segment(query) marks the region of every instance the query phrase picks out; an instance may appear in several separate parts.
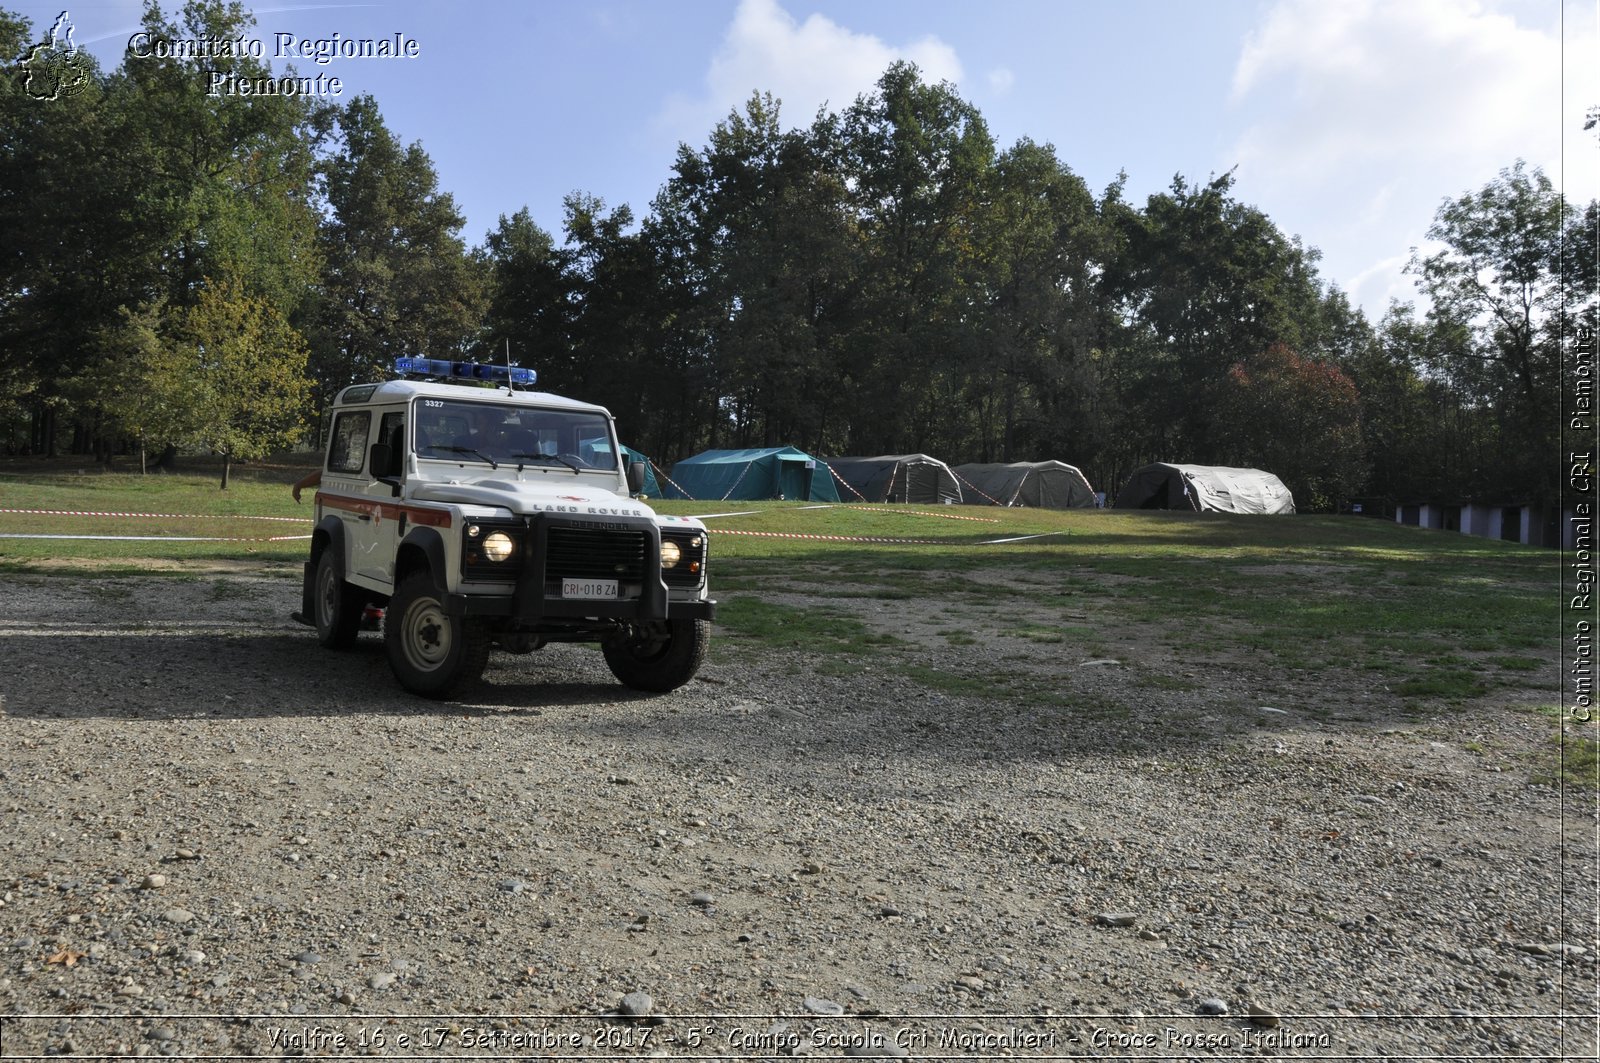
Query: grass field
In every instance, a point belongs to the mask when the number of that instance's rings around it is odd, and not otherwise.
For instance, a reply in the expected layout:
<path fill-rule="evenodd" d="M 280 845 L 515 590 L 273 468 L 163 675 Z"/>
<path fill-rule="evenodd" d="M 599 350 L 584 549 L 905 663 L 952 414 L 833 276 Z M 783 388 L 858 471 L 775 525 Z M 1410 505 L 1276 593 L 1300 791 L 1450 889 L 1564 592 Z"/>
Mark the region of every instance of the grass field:
<path fill-rule="evenodd" d="M 1277 657 L 1290 668 L 1359 652 L 1375 669 L 1396 658 L 1456 666 L 1462 653 L 1491 654 L 1496 669 L 1527 672 L 1558 635 L 1560 558 L 1552 551 L 1350 517 L 1267 518 L 1185 514 L 864 506 L 807 507 L 794 503 L 655 502 L 662 513 L 710 515 L 718 597 L 785 587 L 828 596 L 927 599 L 940 587 L 963 597 L 1001 601 L 1014 597 L 1059 604 L 1066 613 L 1085 598 L 1111 605 L 1125 620 L 1169 630 L 1178 651 L 1197 651 L 1221 638 Z M 86 538 L 0 538 L 0 571 L 92 570 L 113 575 L 217 566 L 296 564 L 305 556 L 312 507 L 293 503 L 287 487 L 302 471 L 293 467 L 239 468 L 225 493 L 211 476 L 147 476 L 91 473 L 7 474 L 0 464 L 0 534 Z M 1040 639 L 1058 638 L 1064 622 L 1034 633 Z"/>
<path fill-rule="evenodd" d="M 9 465 L 0 461 L 0 535 L 154 537 L 114 539 L 0 538 L 0 571 L 87 569 L 113 574 L 202 567 L 236 567 L 241 563 L 265 564 L 299 562 L 306 550 L 305 541 L 292 538 L 310 532 L 310 504 L 295 505 L 288 490 L 308 469 L 290 465 L 234 466 L 228 491 L 219 490 L 220 473 L 211 471 L 189 475 L 106 474 L 68 460 Z"/>
<path fill-rule="evenodd" d="M 946 540 L 945 545 L 883 545 L 750 536 L 714 536 L 721 597 L 731 597 L 729 624 L 777 622 L 759 596 L 787 589 L 821 595 L 937 600 L 947 613 L 958 603 L 1028 603 L 1035 619 L 1018 623 L 1013 633 L 1044 646 L 1076 638 L 1092 650 L 1108 618 L 1181 656 L 1212 656 L 1220 649 L 1270 657 L 1279 668 L 1309 672 L 1350 665 L 1398 676 L 1408 695 L 1471 696 L 1504 677 L 1522 683 L 1548 659 L 1557 635 L 1559 562 L 1554 552 L 1347 517 L 1266 518 L 1148 513 L 967 510 L 997 522 L 973 525 L 874 507 L 803 511 L 791 506 L 757 506 L 755 515 L 711 521 L 721 531 Z M 811 626 L 818 641 L 838 636 L 825 617 Z M 962 639 L 959 609 L 953 610 L 950 638 Z M 788 617 L 784 629 L 792 635 L 805 618 Z"/>
<path fill-rule="evenodd" d="M 974 679 L 902 651 L 909 642 L 958 650 L 991 648 L 1018 661 L 1050 654 L 1224 663 L 1227 667 L 1262 669 L 1305 685 L 1378 684 L 1405 705 L 1456 706 L 1486 701 L 1517 701 L 1547 712 L 1559 695 L 1560 556 L 1554 551 L 1352 517 L 1277 517 L 845 505 L 817 508 L 794 503 L 654 502 L 662 512 L 706 516 L 712 534 L 712 570 L 723 653 L 801 648 L 816 668 L 848 673 L 881 658 L 929 687 L 1007 697 L 1050 697 L 1037 686 Z M 0 573 L 187 574 L 243 569 L 297 576 L 310 528 L 310 506 L 293 503 L 287 486 L 304 471 L 291 466 L 239 467 L 226 493 L 213 475 L 142 476 L 69 471 L 10 473 L 0 464 L 0 535 L 137 536 L 152 538 L 0 538 Z M 1181 668 L 1145 667 L 1133 680 L 1155 694 L 1198 688 Z M 916 615 L 917 624 L 876 622 L 857 608 L 865 603 L 900 618 Z"/>

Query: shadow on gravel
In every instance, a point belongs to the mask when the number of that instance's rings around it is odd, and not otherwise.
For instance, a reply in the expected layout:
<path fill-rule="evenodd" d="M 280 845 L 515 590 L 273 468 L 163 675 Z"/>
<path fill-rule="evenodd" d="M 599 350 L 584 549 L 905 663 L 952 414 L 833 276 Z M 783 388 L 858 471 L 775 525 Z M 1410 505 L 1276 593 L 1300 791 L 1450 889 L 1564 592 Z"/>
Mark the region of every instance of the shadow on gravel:
<path fill-rule="evenodd" d="M 392 676 L 380 636 L 365 634 L 350 651 L 325 651 L 306 633 L 254 636 L 150 631 L 56 635 L 36 629 L 32 636 L 5 639 L 6 668 L 0 683 L 6 714 L 18 719 L 241 719 L 321 717 L 355 714 L 478 716 L 535 714 L 547 708 L 599 705 L 650 699 L 613 681 L 595 681 L 575 668 L 571 653 L 560 659 L 545 652 L 519 657 L 497 654 L 492 657 L 487 681 L 465 692 L 459 700 L 429 700 L 402 691 Z"/>
<path fill-rule="evenodd" d="M 0 638 L 0 690 L 6 714 L 15 721 L 94 720 L 125 722 L 320 720 L 362 717 L 526 720 L 540 741 L 599 740 L 676 761 L 687 748 L 713 760 L 736 754 L 811 770 L 877 770 L 911 760 L 970 767 L 1111 761 L 1131 755 L 1204 760 L 1250 736 L 1298 735 L 1327 738 L 1395 726 L 1411 729 L 1459 722 L 1455 708 L 1420 706 L 1401 720 L 1266 710 L 1213 700 L 1203 692 L 1077 695 L 1070 703 L 1001 699 L 926 689 L 886 669 L 846 677 L 809 674 L 803 682 L 743 659 L 710 660 L 696 681 L 670 695 L 647 695 L 615 682 L 596 648 L 557 646 L 523 656 L 493 654 L 484 681 L 454 700 L 434 701 L 404 693 L 390 672 L 381 637 L 368 632 L 349 651 L 325 651 L 306 629 L 285 624 L 268 633 L 246 633 L 233 623 L 209 633 L 170 623 L 136 631 L 116 624 L 46 625 Z"/>

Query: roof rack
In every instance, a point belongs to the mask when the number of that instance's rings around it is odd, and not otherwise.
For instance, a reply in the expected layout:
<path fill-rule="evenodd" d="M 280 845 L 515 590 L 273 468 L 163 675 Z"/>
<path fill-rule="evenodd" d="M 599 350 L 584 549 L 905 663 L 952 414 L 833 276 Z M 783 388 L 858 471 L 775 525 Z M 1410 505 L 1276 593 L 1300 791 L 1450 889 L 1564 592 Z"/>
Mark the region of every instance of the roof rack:
<path fill-rule="evenodd" d="M 403 356 L 395 358 L 394 369 L 397 374 L 407 379 L 447 382 L 480 382 L 501 383 L 511 387 L 532 387 L 536 380 L 535 370 L 515 366 Z"/>

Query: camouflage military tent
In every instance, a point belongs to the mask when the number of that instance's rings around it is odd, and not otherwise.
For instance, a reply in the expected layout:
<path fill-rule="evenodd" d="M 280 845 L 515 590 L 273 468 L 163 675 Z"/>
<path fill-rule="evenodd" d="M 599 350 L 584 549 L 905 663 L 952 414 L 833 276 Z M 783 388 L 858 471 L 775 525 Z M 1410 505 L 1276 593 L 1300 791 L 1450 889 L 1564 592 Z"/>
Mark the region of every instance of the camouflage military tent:
<path fill-rule="evenodd" d="M 828 458 L 825 462 L 848 487 L 841 495 L 850 496 L 852 491 L 868 502 L 936 504 L 961 503 L 961 489 L 949 466 L 942 461 L 924 454 Z"/>
<path fill-rule="evenodd" d="M 1056 509 L 1092 507 L 1096 504 L 1094 491 L 1080 469 L 1062 462 L 1053 460 L 1004 464 L 967 464 L 952 469 L 962 486 L 963 501 L 967 504 L 1013 506 Z"/>

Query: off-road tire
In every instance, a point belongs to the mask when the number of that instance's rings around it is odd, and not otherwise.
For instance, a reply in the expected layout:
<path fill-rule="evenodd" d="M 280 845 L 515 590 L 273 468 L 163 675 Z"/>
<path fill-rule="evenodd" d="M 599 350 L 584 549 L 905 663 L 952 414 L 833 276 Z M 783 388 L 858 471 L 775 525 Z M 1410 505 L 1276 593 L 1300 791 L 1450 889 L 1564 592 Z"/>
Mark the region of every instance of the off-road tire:
<path fill-rule="evenodd" d="M 490 644 L 490 631 L 482 621 L 450 614 L 445 608 L 430 576 L 422 571 L 402 579 L 389 603 L 385 618 L 385 645 L 394 675 L 406 690 L 426 698 L 444 698 L 478 680 L 486 665 Z"/>
<path fill-rule="evenodd" d="M 645 621 L 631 625 L 624 635 L 603 643 L 603 651 L 606 662 L 617 678 L 630 687 L 644 691 L 662 693 L 676 689 L 694 677 L 703 661 L 709 644 L 710 624 L 707 620 Z"/>
<path fill-rule="evenodd" d="M 342 555 L 336 547 L 330 546 L 322 551 L 313 578 L 312 619 L 317 630 L 319 644 L 329 649 L 344 649 L 353 646 L 360 630 L 366 600 L 360 589 L 344 580 Z"/>

